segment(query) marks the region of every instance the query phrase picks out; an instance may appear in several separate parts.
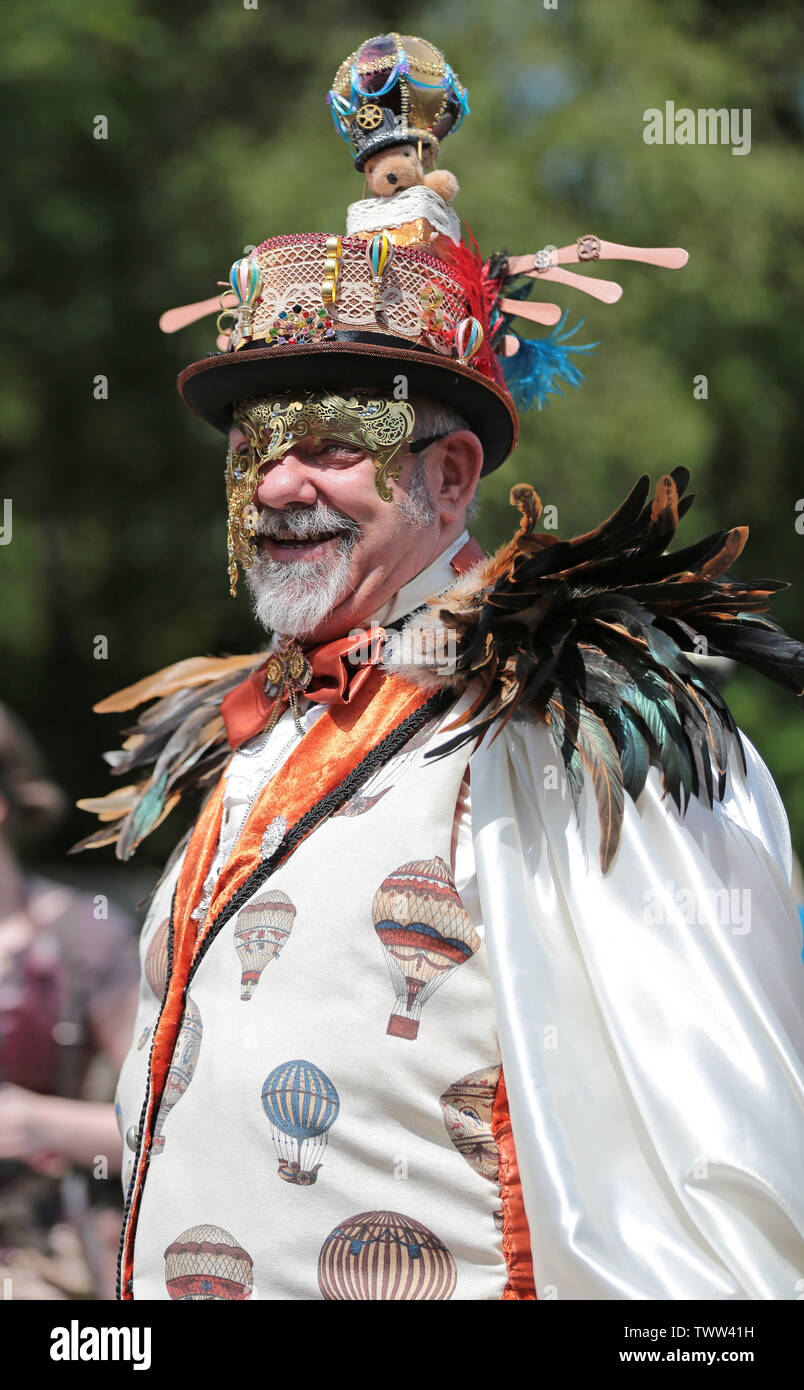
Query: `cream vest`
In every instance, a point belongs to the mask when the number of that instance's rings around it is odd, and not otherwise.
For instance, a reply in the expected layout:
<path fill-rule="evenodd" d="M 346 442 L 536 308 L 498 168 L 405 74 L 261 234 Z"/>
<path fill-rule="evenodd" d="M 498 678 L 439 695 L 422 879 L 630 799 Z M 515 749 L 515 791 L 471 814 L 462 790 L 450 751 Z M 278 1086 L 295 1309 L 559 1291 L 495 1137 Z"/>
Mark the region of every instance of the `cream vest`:
<path fill-rule="evenodd" d="M 470 749 L 426 762 L 431 737 L 394 757 L 344 808 L 321 825 L 219 931 L 193 977 L 160 1113 L 136 1230 L 132 1295 L 136 1299 L 500 1299 L 507 1282 L 491 1112 L 501 1069 L 482 925 L 471 920 L 453 884 L 456 812 Z M 146 1085 L 150 1032 L 157 1015 L 167 961 L 167 924 L 178 864 L 154 900 L 142 936 L 143 985 L 134 1042 L 118 1087 L 121 1128 L 133 1148 Z"/>

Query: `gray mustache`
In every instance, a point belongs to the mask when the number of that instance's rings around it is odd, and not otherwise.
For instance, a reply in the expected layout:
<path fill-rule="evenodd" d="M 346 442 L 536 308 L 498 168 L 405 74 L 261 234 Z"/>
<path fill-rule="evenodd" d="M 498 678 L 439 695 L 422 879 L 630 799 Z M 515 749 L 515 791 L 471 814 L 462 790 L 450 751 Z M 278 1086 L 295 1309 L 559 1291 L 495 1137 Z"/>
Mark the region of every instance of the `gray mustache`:
<path fill-rule="evenodd" d="M 353 541 L 361 534 L 362 528 L 352 519 L 324 505 L 320 504 L 314 507 L 290 508 L 279 511 L 268 509 L 261 510 L 256 534 L 274 538 L 283 532 L 289 531 L 297 538 L 302 540 L 321 532 L 336 532 Z"/>

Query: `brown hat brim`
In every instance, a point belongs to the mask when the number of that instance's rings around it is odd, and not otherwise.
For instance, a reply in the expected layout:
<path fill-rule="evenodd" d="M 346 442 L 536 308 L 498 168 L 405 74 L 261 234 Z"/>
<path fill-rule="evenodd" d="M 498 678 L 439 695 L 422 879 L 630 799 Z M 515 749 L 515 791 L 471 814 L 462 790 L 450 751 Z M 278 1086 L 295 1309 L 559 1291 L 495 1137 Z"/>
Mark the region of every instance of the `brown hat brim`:
<path fill-rule="evenodd" d="M 268 392 L 318 388 L 341 390 L 359 385 L 393 395 L 403 375 L 406 379 L 406 393 L 426 395 L 456 409 L 480 438 L 484 451 L 483 476 L 497 468 L 516 445 L 519 419 L 508 392 L 475 369 L 399 338 L 389 341 L 389 335 L 340 331 L 335 339 L 291 346 L 257 347 L 209 356 L 185 368 L 178 378 L 178 390 L 192 412 L 226 434 L 231 427 L 233 402 Z"/>

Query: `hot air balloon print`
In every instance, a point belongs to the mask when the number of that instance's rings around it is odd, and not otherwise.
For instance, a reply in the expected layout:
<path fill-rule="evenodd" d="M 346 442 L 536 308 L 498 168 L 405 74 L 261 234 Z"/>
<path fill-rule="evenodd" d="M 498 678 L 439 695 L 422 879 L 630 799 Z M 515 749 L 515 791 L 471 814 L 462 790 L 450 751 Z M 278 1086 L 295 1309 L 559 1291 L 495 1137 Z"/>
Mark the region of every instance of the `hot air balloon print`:
<path fill-rule="evenodd" d="M 310 1186 L 316 1182 L 329 1131 L 339 1112 L 340 1102 L 335 1086 L 322 1070 L 308 1061 L 296 1059 L 281 1064 L 270 1073 L 262 1087 L 262 1104 L 269 1121 L 279 1164 L 278 1173 L 285 1181 L 295 1185 Z"/>
<path fill-rule="evenodd" d="M 201 1045 L 203 1026 L 200 1013 L 195 1003 L 188 994 L 181 1026 L 178 1034 L 159 1109 L 153 1137 L 152 1152 L 155 1156 L 163 1151 L 165 1144 L 163 1127 L 172 1109 L 184 1094 L 192 1079 L 197 1063 Z"/>
<path fill-rule="evenodd" d="M 495 1183 L 498 1179 L 499 1155 L 492 1131 L 492 1115 L 495 1097 L 502 1068 L 498 1065 L 488 1067 L 469 1074 L 450 1085 L 440 1098 L 444 1121 L 449 1137 L 456 1148 L 477 1172 Z"/>
<path fill-rule="evenodd" d="M 495 1184 L 499 1182 L 499 1151 L 494 1137 L 492 1120 L 494 1104 L 501 1073 L 501 1065 L 494 1065 L 470 1073 L 451 1084 L 439 1098 L 447 1134 L 457 1150 L 477 1173 Z M 495 1221 L 499 1226 L 502 1222 L 502 1208 L 494 1214 Z"/>
<path fill-rule="evenodd" d="M 168 943 L 170 919 L 166 917 L 158 926 L 148 947 L 144 963 L 144 974 L 149 987 L 159 1002 L 163 1000 L 168 970 Z M 148 1025 L 141 1034 L 137 1043 L 138 1051 L 143 1048 L 149 1036 L 153 1025 Z"/>
<path fill-rule="evenodd" d="M 319 1256 L 318 1281 L 324 1299 L 330 1301 L 436 1301 L 450 1299 L 456 1286 L 457 1274 L 453 1256 L 438 1236 L 422 1224 L 400 1213 L 385 1211 L 373 1211 L 357 1215 L 335 1227 L 325 1239 Z"/>
<path fill-rule="evenodd" d="M 272 889 L 246 903 L 236 916 L 234 928 L 234 943 L 242 967 L 241 982 L 241 1001 L 250 1000 L 266 964 L 278 957 L 292 931 L 296 910 L 288 895 L 278 889 Z"/>
<path fill-rule="evenodd" d="M 165 1282 L 170 1299 L 178 1301 L 204 1301 L 245 1300 L 251 1296 L 253 1285 L 253 1259 L 228 1231 L 212 1224 L 201 1224 L 183 1231 L 165 1250 Z"/>
<path fill-rule="evenodd" d="M 170 918 L 165 918 L 159 925 L 155 932 L 147 950 L 144 963 L 144 971 L 146 979 L 152 991 L 159 1002 L 163 1000 L 168 968 L 168 941 L 170 922 Z"/>
<path fill-rule="evenodd" d="M 414 1040 L 418 1034 L 421 1010 L 424 1004 L 451 973 L 477 951 L 481 943 L 470 918 L 463 906 L 446 863 L 439 856 L 432 859 L 403 864 L 385 879 L 374 897 L 373 914 L 375 928 L 384 949 L 396 1001 L 387 1026 L 388 1035 Z"/>

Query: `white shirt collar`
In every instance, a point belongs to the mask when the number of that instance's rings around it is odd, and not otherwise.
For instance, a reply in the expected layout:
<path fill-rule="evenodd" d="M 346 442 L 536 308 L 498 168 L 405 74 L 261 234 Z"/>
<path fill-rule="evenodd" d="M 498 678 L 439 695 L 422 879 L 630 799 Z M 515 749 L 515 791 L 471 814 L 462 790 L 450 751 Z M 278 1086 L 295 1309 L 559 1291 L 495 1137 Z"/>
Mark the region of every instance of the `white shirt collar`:
<path fill-rule="evenodd" d="M 387 626 L 422 606 L 426 597 L 443 592 L 457 582 L 459 577 L 451 565 L 451 560 L 470 539 L 468 530 L 464 530 L 460 536 L 449 544 L 430 565 L 402 587 L 385 606 L 372 615 L 368 621 L 383 626 Z"/>

